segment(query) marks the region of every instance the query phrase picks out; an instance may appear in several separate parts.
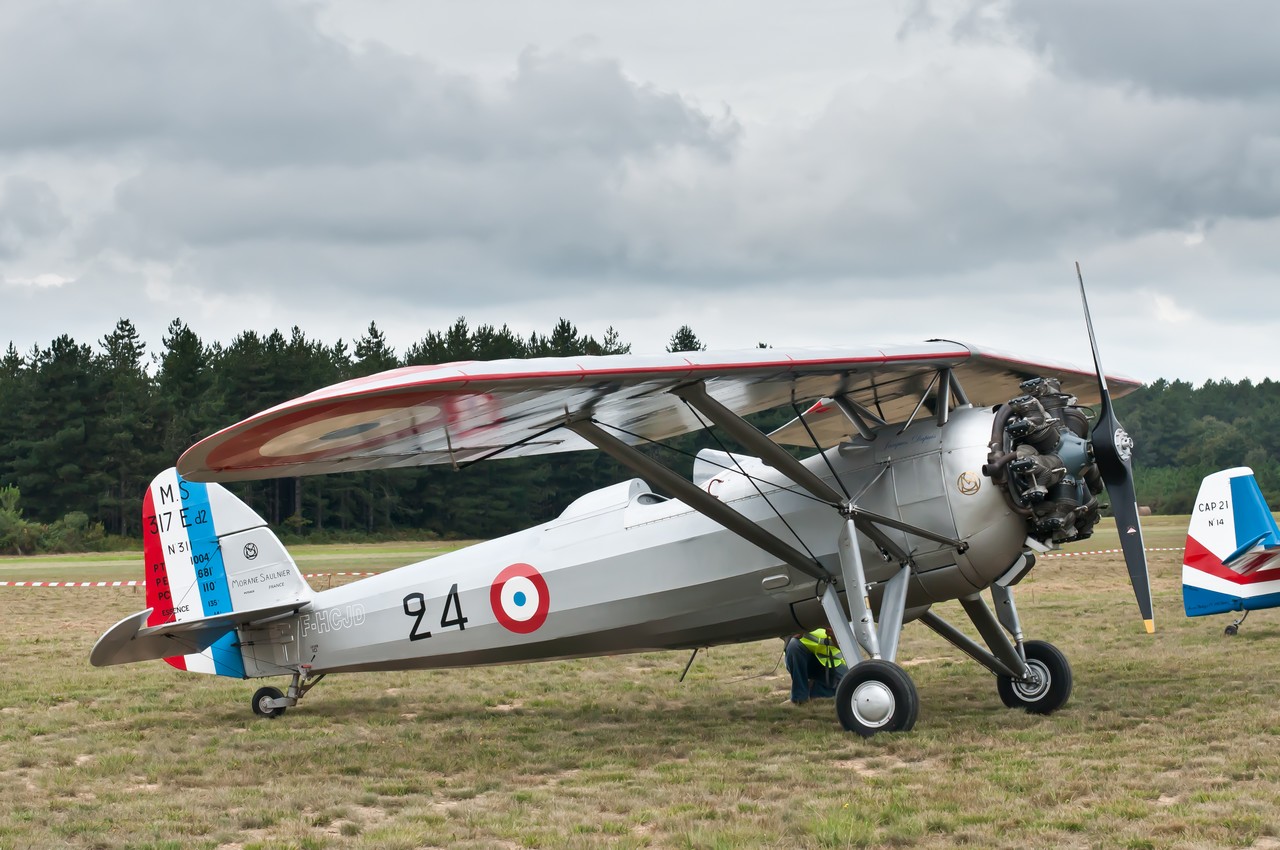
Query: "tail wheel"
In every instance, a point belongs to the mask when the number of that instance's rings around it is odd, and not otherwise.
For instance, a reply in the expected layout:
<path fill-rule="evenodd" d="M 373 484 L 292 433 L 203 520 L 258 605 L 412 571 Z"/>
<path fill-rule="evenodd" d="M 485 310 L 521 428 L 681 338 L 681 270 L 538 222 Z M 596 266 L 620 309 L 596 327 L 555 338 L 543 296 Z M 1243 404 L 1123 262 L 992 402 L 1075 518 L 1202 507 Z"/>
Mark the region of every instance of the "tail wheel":
<path fill-rule="evenodd" d="M 283 693 L 278 689 L 270 686 L 258 689 L 252 697 L 252 708 L 255 714 L 263 717 L 274 718 L 278 717 L 286 711 L 285 707 L 272 707 L 272 701 L 283 698 Z"/>
<path fill-rule="evenodd" d="M 857 664 L 848 671 L 837 687 L 836 696 L 837 715 L 844 729 L 867 738 L 879 732 L 910 731 L 918 716 L 919 698 L 912 680 L 902 668 L 889 661 L 871 659 Z"/>
<path fill-rule="evenodd" d="M 1024 647 L 1029 674 L 1029 681 L 1020 681 L 1007 676 L 998 676 L 997 689 L 1003 703 L 1009 708 L 1022 708 L 1031 713 L 1040 714 L 1049 714 L 1061 708 L 1068 701 L 1073 685 L 1071 669 L 1064 654 L 1050 643 L 1043 641 L 1027 641 Z"/>

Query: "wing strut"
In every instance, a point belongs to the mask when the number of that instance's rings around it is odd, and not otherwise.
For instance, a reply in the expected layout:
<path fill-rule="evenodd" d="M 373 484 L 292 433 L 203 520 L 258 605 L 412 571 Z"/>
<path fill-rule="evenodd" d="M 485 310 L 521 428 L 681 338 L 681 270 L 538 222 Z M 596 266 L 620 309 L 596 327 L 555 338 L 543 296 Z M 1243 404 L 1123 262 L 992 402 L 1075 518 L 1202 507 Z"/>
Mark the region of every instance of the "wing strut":
<path fill-rule="evenodd" d="M 850 505 L 842 511 L 857 523 L 859 530 L 867 531 L 869 527 L 880 525 L 912 535 L 924 538 L 954 548 L 958 553 L 963 554 L 968 550 L 969 544 L 964 541 L 938 534 L 922 527 L 897 520 Z"/>
<path fill-rule="evenodd" d="M 638 475 L 657 484 L 694 509 L 787 564 L 820 581 L 830 581 L 833 577 L 819 563 L 760 527 L 743 515 L 672 470 L 608 433 L 591 420 L 566 421 L 565 426 Z"/>
<path fill-rule="evenodd" d="M 883 419 L 845 394 L 837 394 L 834 399 L 835 403 L 855 427 L 862 438 L 869 442 L 874 441 L 877 435 L 872 426 L 879 427 L 888 425 Z"/>
<path fill-rule="evenodd" d="M 756 455 L 817 498 L 834 506 L 840 506 L 846 499 L 823 480 L 756 428 L 722 405 L 708 394 L 704 383 L 698 382 L 671 391 L 684 400 Z"/>
<path fill-rule="evenodd" d="M 917 526 L 857 508 L 848 498 L 838 493 L 806 466 L 802 464 L 756 428 L 722 405 L 708 394 L 703 383 L 699 382 L 672 391 L 740 442 L 750 451 L 758 453 L 763 460 L 816 497 L 847 513 L 864 532 L 870 526 L 876 524 L 935 541 L 955 548 L 962 554 L 969 546 L 962 541 L 936 534 Z M 934 373 L 936 383 L 941 373 Z M 716 505 L 723 504 L 713 498 Z M 693 488 L 701 494 L 701 488 Z"/>
<path fill-rule="evenodd" d="M 938 427 L 944 427 L 948 422 L 951 408 L 953 384 L 953 372 L 949 367 L 938 371 L 941 378 L 937 391 L 936 409 L 936 419 Z"/>

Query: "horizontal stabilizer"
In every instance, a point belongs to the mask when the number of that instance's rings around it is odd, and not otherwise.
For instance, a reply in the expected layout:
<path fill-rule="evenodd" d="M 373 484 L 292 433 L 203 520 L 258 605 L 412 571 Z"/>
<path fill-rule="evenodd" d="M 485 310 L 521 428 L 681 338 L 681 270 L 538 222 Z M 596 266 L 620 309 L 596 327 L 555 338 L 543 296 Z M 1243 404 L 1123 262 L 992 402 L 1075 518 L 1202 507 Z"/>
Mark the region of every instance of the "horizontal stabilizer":
<path fill-rule="evenodd" d="M 1244 575 L 1280 562 L 1280 542 L 1276 541 L 1274 532 L 1266 532 L 1253 538 L 1224 559 L 1223 564 L 1237 573 Z"/>
<path fill-rule="evenodd" d="M 286 550 L 259 514 L 220 485 L 188 482 L 171 467 L 155 477 L 143 497 L 143 545 L 147 610 L 124 619 L 100 638 L 90 658 L 96 666 L 162 658 L 177 669 L 236 678 L 245 677 L 244 659 L 236 627 L 304 608 L 314 594 Z"/>
<path fill-rule="evenodd" d="M 99 667 L 203 653 L 224 637 L 233 636 L 237 626 L 258 622 L 297 612 L 303 603 L 296 602 L 252 611 L 237 612 L 190 620 L 171 622 L 153 626 L 145 625 L 153 610 L 149 608 L 135 613 L 121 620 L 100 637 L 89 655 L 91 664 Z"/>

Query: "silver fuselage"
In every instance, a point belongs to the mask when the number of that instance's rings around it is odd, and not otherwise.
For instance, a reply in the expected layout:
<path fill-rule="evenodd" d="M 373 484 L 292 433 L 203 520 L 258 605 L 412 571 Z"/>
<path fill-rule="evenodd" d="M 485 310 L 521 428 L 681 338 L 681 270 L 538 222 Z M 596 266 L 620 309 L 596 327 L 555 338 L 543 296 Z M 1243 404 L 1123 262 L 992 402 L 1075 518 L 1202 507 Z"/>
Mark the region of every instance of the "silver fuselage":
<path fill-rule="evenodd" d="M 316 594 L 308 612 L 241 632 L 248 676 L 276 675 L 284 668 L 310 663 L 312 673 L 456 667 L 701 646 L 761 639 L 813 626 L 823 619 L 815 579 L 789 566 L 677 500 L 663 500 L 637 479 L 584 495 L 552 522 Z M 967 551 L 896 531 L 886 532 L 915 562 L 907 600 L 910 618 L 936 602 L 973 594 L 1009 570 L 1023 550 L 1027 527 L 981 470 L 988 457 L 993 415 L 989 408 L 955 410 L 942 427 L 934 419 L 882 428 L 873 441 L 856 439 L 805 460 L 805 465 L 838 489 L 843 487 L 860 508 L 969 543 Z M 704 485 L 716 497 L 790 545 L 812 554 L 831 574 L 840 575 L 837 541 L 843 522 L 836 508 L 816 501 L 772 469 L 761 466 L 748 472 L 722 471 Z M 501 624 L 493 588 L 498 575 L 515 563 L 529 565 L 545 580 L 548 608 L 536 629 L 521 633 Z M 899 569 L 863 536 L 862 554 L 869 583 L 884 582 Z"/>

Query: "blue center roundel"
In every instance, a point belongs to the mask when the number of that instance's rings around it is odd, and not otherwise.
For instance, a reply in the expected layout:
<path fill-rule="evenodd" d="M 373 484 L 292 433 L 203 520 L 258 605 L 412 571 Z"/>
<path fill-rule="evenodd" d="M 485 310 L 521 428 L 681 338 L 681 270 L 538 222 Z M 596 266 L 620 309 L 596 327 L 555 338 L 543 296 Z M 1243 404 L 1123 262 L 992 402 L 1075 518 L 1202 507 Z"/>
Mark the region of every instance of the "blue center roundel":
<path fill-rule="evenodd" d="M 526 604 L 527 598 L 525 593 L 521 591 L 517 591 L 512 597 L 512 601 L 518 606 L 523 606 Z"/>

